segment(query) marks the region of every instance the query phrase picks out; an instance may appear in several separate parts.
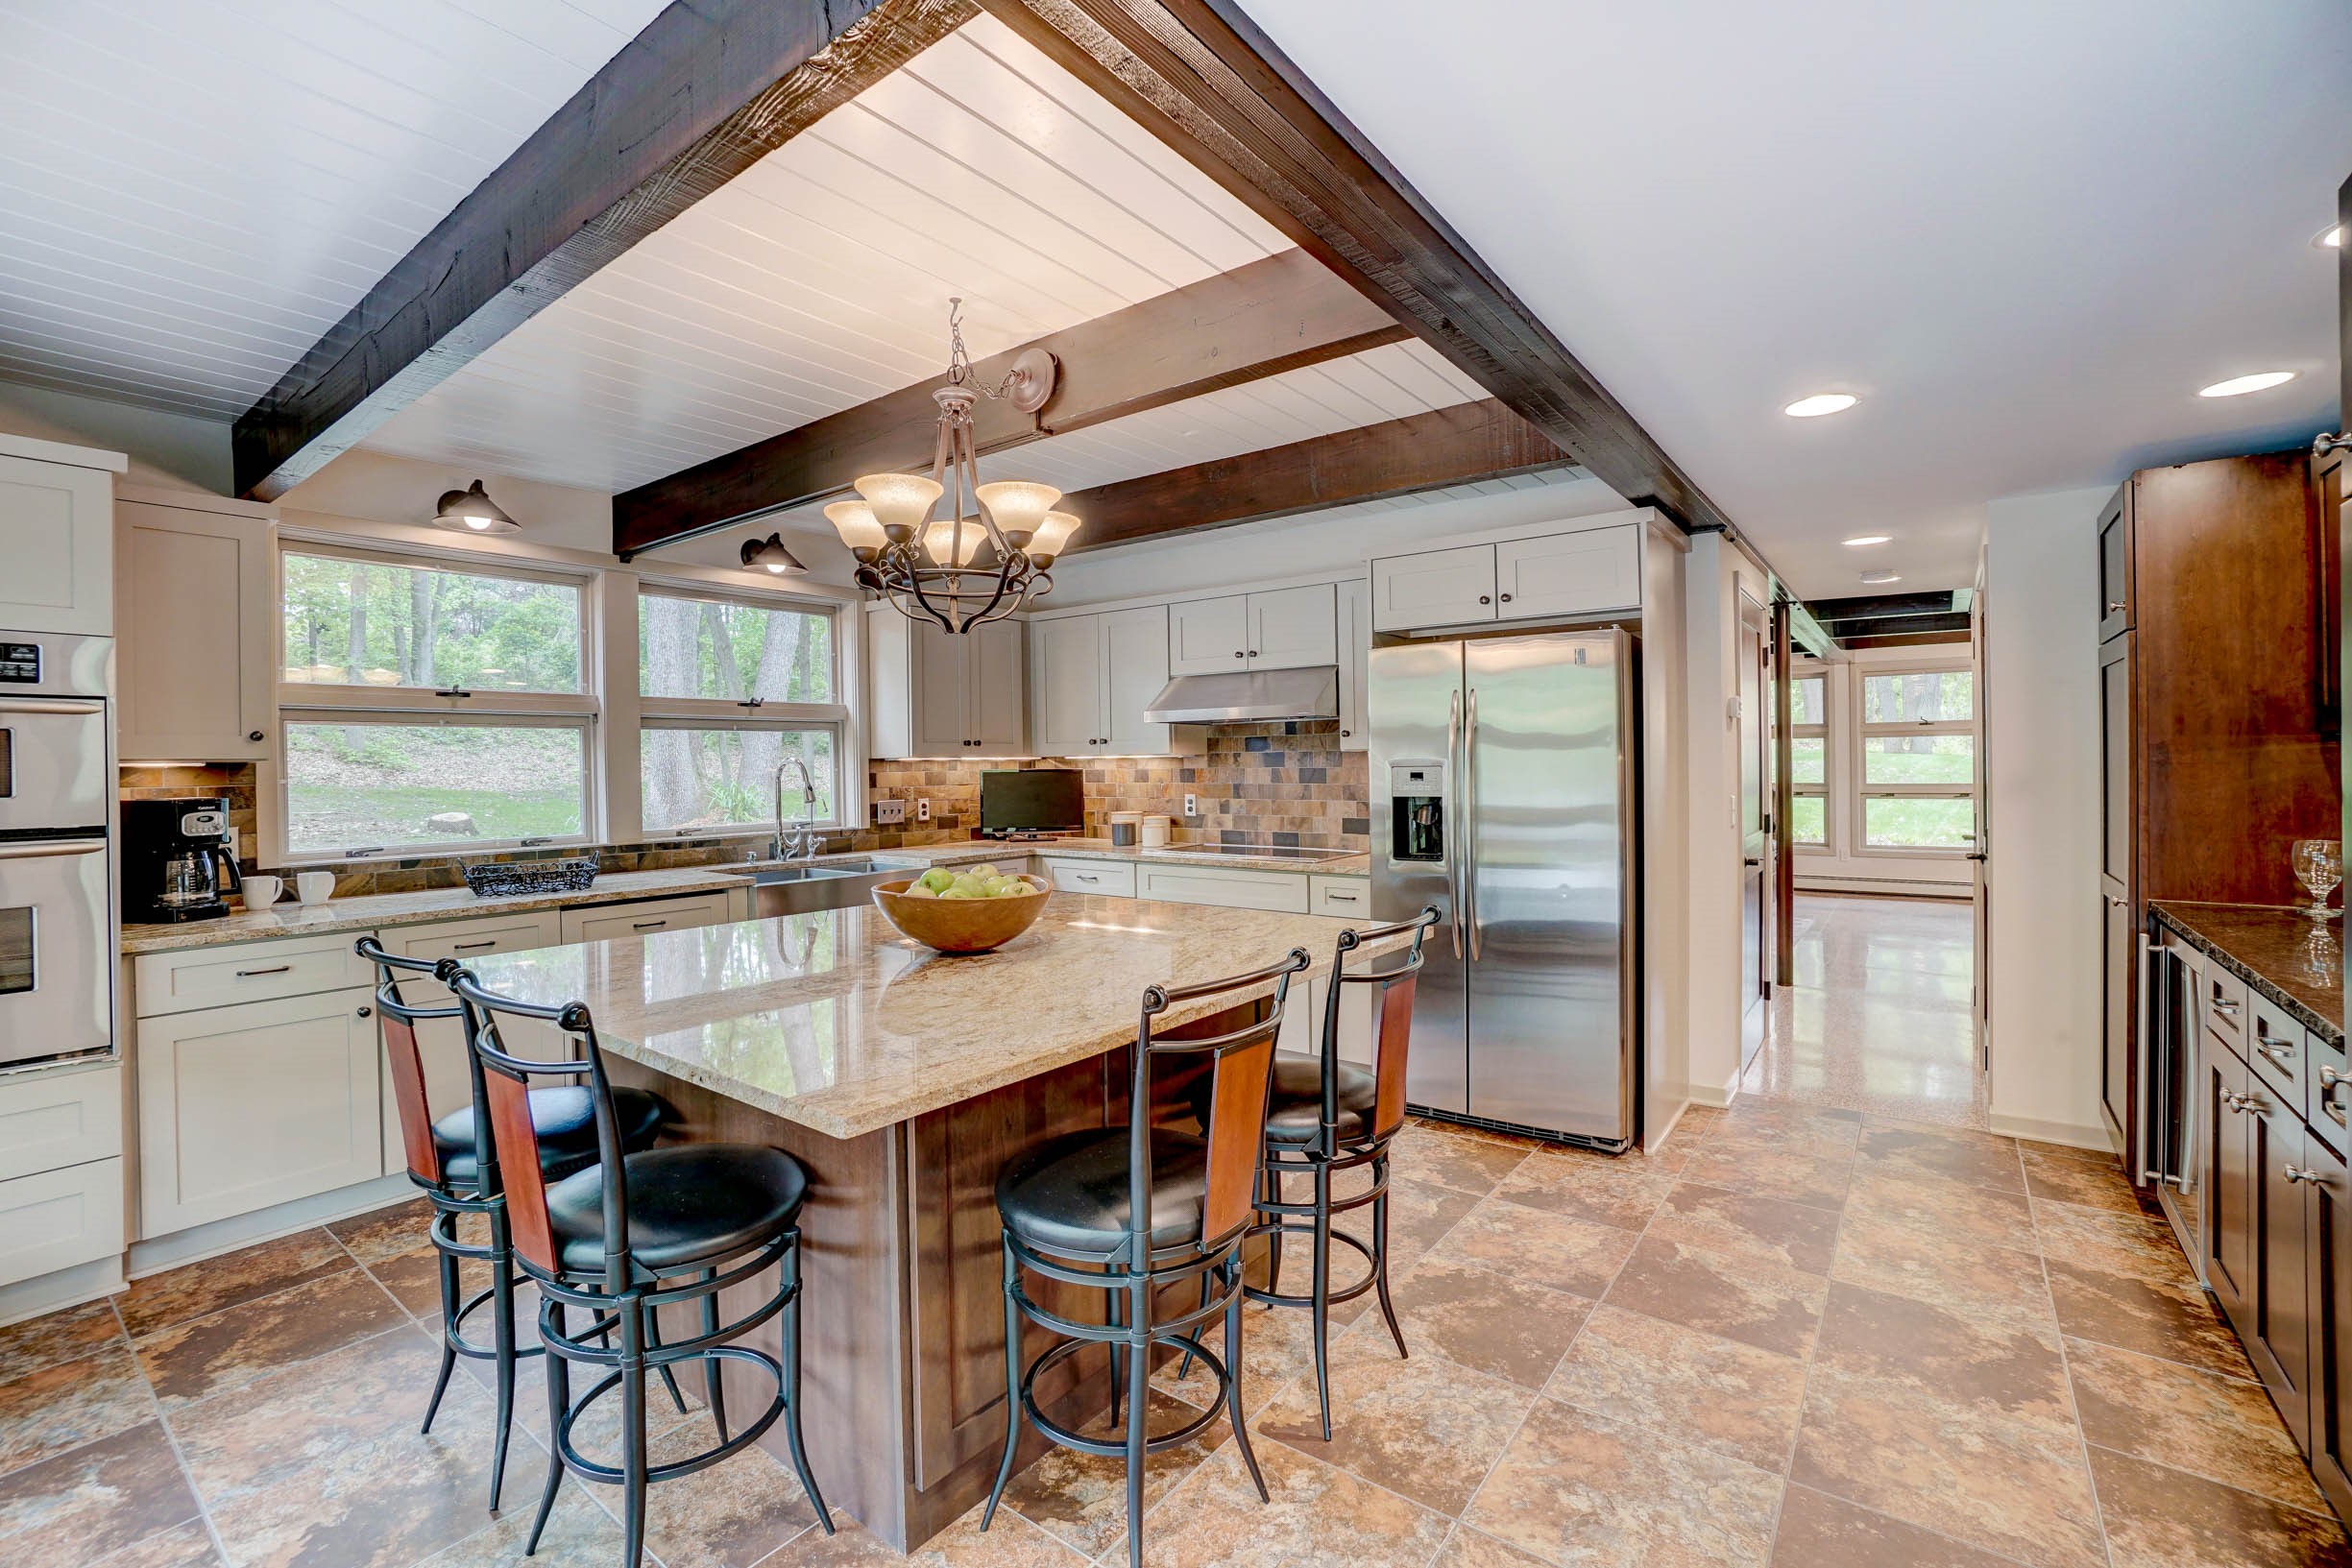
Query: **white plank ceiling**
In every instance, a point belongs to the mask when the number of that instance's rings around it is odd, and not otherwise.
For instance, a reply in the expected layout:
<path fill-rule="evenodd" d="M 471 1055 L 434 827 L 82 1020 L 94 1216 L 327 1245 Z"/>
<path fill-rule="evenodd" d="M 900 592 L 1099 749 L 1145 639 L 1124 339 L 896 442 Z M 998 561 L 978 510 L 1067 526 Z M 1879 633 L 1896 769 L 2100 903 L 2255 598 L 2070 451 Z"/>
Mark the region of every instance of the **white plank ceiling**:
<path fill-rule="evenodd" d="M 663 9 L 658 0 L 0 0 L 0 378 L 225 421 L 242 412 L 421 237 Z"/>
<path fill-rule="evenodd" d="M 573 290 L 386 424 L 368 444 L 379 449 L 570 485 L 622 490 L 943 373 L 949 297 L 962 297 L 966 343 L 976 358 L 1161 294 L 1288 247 L 1278 232 L 993 18 L 982 15 L 820 122 Z M 1078 489 L 1475 398 L 1484 393 L 1426 347 L 1409 343 L 1031 446 L 982 468 Z"/>

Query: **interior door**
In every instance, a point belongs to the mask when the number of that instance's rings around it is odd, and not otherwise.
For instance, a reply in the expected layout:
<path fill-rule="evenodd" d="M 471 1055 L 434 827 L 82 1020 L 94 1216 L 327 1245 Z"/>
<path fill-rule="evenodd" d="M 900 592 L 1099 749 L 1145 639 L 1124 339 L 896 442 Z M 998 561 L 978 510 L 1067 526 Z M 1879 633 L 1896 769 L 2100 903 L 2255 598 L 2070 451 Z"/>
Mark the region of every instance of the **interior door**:
<path fill-rule="evenodd" d="M 1972 1001 L 1980 1070 L 1989 1073 L 1991 1039 L 1990 909 L 1992 899 L 1990 843 L 1991 836 L 1987 711 L 1992 698 L 1983 588 L 1979 584 L 1975 596 L 1970 625 L 1975 665 L 1975 718 L 1974 777 L 1976 807 L 1976 843 L 1970 854 L 1974 922 Z"/>
<path fill-rule="evenodd" d="M 1766 639 L 1764 608 L 1742 593 L 1737 649 L 1737 684 L 1738 822 L 1741 851 L 1740 1059 L 1743 1072 L 1763 1042 L 1767 1023 L 1769 925 L 1767 907 L 1770 870 L 1767 854 L 1766 808 L 1768 728 L 1765 721 Z"/>

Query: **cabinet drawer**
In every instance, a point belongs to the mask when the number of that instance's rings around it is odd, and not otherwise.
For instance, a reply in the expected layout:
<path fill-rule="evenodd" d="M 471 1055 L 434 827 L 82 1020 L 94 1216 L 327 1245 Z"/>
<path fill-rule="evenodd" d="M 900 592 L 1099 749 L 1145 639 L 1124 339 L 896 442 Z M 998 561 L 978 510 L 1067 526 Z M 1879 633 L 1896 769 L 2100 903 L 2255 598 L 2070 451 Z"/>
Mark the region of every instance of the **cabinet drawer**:
<path fill-rule="evenodd" d="M 2248 1001 L 2249 1026 L 2245 1038 L 2246 1060 L 2254 1070 L 2278 1094 L 2289 1110 L 2299 1119 L 2308 1119 L 2307 1084 L 2311 1074 L 2308 1059 L 2308 1043 L 2305 1028 L 2263 996 L 2251 995 Z"/>
<path fill-rule="evenodd" d="M 384 1171 L 378 1053 L 373 989 L 362 988 L 144 1020 L 137 1028 L 141 1237 L 152 1237 L 369 1180 Z"/>
<path fill-rule="evenodd" d="M 0 1081 L 0 1180 L 120 1155 L 122 1147 L 121 1068 L 113 1067 L 54 1073 Z"/>
<path fill-rule="evenodd" d="M 1370 918 L 1371 908 L 1368 877 L 1335 876 L 1309 876 L 1309 912 L 1321 916 L 1362 919 Z"/>
<path fill-rule="evenodd" d="M 1132 863 L 1095 860 L 1055 858 L 1048 856 L 1042 859 L 1044 874 L 1049 877 L 1057 890 L 1128 897 L 1136 893 L 1136 868 Z"/>
<path fill-rule="evenodd" d="M 645 936 L 657 931 L 684 929 L 726 922 L 732 915 L 730 895 L 722 891 L 709 894 L 652 902 L 565 910 L 561 914 L 561 942 L 570 944 Z"/>
<path fill-rule="evenodd" d="M 352 951 L 360 932 L 144 954 L 133 959 L 136 1015 L 142 1018 L 235 1003 L 307 995 L 372 983 L 372 969 Z"/>
<path fill-rule="evenodd" d="M 0 1287 L 120 1254 L 125 1248 L 125 1208 L 123 1161 L 115 1157 L 0 1182 Z"/>
<path fill-rule="evenodd" d="M 1137 893 L 1142 898 L 1279 912 L 1307 913 L 1309 905 L 1305 876 L 1291 873 L 1200 870 L 1185 867 L 1145 864 L 1137 880 Z"/>
<path fill-rule="evenodd" d="M 2248 991 L 2244 982 L 2217 963 L 2209 962 L 2206 967 L 2203 984 L 2204 1014 L 2207 1027 L 2250 1059 L 2250 1054 L 2244 1043 L 2250 1022 L 2248 1015 Z"/>

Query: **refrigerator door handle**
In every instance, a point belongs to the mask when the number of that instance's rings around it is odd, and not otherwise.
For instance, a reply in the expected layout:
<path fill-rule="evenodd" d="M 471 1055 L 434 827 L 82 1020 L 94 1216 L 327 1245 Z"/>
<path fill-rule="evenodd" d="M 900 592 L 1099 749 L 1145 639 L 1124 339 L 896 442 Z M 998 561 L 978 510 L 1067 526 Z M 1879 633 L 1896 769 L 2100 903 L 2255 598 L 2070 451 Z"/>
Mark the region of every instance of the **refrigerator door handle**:
<path fill-rule="evenodd" d="M 1457 806 L 1453 768 L 1461 734 L 1462 693 L 1458 688 L 1449 693 L 1445 760 L 1448 780 L 1443 808 L 1452 820 L 1446 829 L 1453 841 L 1443 846 L 1447 860 L 1447 879 L 1452 906 L 1448 912 L 1454 956 L 1458 960 L 1463 957 L 1462 891 L 1459 872 L 1463 857 L 1460 846 L 1464 819 Z"/>
<path fill-rule="evenodd" d="M 1478 690 L 1472 687 L 1468 691 L 1462 747 L 1463 762 L 1463 808 L 1461 832 L 1456 836 L 1462 847 L 1463 921 L 1467 929 L 1470 960 L 1477 963 L 1482 957 L 1475 890 L 1476 864 L 1473 827 L 1477 807 L 1474 752 L 1477 730 Z"/>

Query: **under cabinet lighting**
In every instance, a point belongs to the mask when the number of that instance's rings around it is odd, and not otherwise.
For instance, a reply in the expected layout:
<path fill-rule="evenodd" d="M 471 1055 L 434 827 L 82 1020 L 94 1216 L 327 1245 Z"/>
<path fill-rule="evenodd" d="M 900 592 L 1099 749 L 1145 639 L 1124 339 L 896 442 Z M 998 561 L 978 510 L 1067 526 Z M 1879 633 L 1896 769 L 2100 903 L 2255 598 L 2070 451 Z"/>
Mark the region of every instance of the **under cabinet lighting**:
<path fill-rule="evenodd" d="M 1842 412 L 1856 405 L 1858 398 L 1853 395 L 1838 393 L 1820 393 L 1800 398 L 1784 406 L 1783 413 L 1793 418 L 1816 418 Z"/>
<path fill-rule="evenodd" d="M 2197 392 L 2200 398 L 2215 398 L 2241 396 L 2273 388 L 2294 379 L 2297 373 L 2290 371 L 2269 371 L 2234 377 L 2203 387 Z"/>

